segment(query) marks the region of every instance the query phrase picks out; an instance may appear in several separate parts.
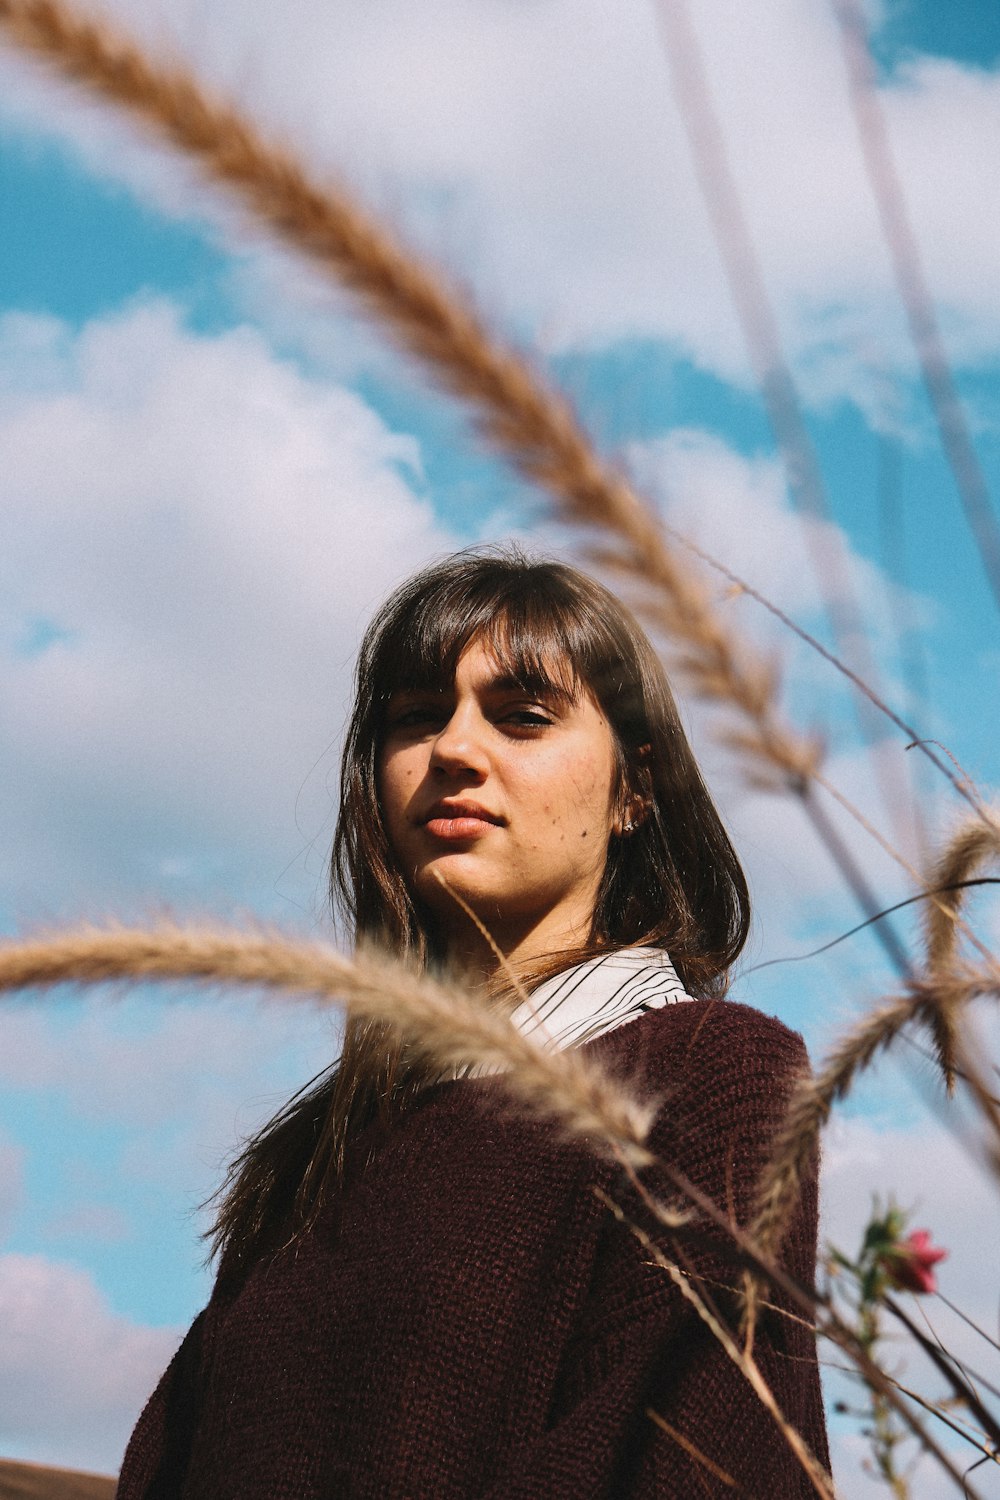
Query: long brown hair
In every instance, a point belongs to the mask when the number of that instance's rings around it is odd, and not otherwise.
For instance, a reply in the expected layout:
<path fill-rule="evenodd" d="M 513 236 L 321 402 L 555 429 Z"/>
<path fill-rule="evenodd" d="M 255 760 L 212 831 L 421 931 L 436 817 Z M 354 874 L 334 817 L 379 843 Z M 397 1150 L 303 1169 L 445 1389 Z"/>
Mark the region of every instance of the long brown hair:
<path fill-rule="evenodd" d="M 351 938 L 378 943 L 422 968 L 446 958 L 432 915 L 415 899 L 399 871 L 383 825 L 378 789 L 378 763 L 389 699 L 397 690 L 450 687 L 459 658 L 474 640 L 487 646 L 505 672 L 528 684 L 559 679 L 559 686 L 592 691 L 612 729 L 616 750 L 617 798 L 642 806 L 643 816 L 635 830 L 611 840 L 587 946 L 549 955 L 526 976 L 529 983 L 609 948 L 640 944 L 665 948 L 690 994 L 702 997 L 721 995 L 748 931 L 751 910 L 745 877 L 691 752 L 660 662 L 637 621 L 605 587 L 571 567 L 506 549 L 464 551 L 413 576 L 386 601 L 367 631 L 357 661 L 354 705 L 342 754 L 340 804 L 331 862 L 331 900 Z M 247 1146 L 229 1170 L 212 1236 L 225 1268 L 235 1271 L 311 1224 L 341 1183 L 347 1142 L 377 1114 L 388 1124 L 425 1080 L 387 1026 L 369 1022 L 347 1022 L 340 1061 L 286 1106 Z"/>

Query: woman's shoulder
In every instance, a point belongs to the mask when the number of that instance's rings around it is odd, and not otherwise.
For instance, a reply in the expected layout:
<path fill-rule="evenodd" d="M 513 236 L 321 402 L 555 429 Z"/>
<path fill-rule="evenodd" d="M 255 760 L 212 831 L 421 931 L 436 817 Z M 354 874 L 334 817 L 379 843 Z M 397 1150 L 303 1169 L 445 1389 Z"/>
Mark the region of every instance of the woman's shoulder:
<path fill-rule="evenodd" d="M 731 1201 L 739 1221 L 745 1222 L 750 1212 L 755 1183 L 780 1134 L 794 1089 L 808 1075 L 808 1059 L 802 1038 L 781 1021 L 737 1000 L 689 1000 L 648 1014 L 594 1043 L 594 1052 L 629 1091 L 653 1104 L 656 1112 L 648 1143 L 655 1156 L 674 1163 L 716 1202 Z"/>
<path fill-rule="evenodd" d="M 620 1076 L 632 1076 L 656 1089 L 682 1081 L 689 1090 L 701 1084 L 717 1088 L 727 1079 L 742 1093 L 756 1083 L 780 1084 L 784 1093 L 808 1070 L 808 1057 L 802 1037 L 778 1019 L 737 999 L 687 999 L 651 1010 L 591 1042 L 586 1050 Z"/>

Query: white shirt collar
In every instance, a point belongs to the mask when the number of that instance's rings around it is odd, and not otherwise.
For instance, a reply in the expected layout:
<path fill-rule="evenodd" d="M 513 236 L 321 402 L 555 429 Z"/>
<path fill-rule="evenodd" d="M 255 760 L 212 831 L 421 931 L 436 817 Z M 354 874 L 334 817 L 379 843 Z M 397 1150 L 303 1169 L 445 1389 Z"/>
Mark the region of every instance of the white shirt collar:
<path fill-rule="evenodd" d="M 662 949 L 638 946 L 610 951 L 564 970 L 539 985 L 512 1013 L 513 1024 L 547 1050 L 581 1045 L 635 1018 L 648 1010 L 693 999 L 684 989 L 667 953 Z M 443 1078 L 477 1078 L 503 1071 L 500 1065 L 492 1066 L 481 1064 L 449 1071 Z"/>
<path fill-rule="evenodd" d="M 614 950 L 567 969 L 540 984 L 511 1016 L 520 1030 L 544 1046 L 560 1048 L 582 1044 L 638 1016 L 648 1009 L 690 1000 L 666 952 L 660 948 L 634 947 Z"/>

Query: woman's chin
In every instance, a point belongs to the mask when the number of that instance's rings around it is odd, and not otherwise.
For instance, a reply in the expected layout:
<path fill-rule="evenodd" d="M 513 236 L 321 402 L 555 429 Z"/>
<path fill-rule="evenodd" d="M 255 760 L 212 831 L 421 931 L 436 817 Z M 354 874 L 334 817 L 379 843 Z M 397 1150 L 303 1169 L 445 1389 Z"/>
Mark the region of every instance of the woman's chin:
<path fill-rule="evenodd" d="M 457 852 L 449 856 L 440 857 L 426 863 L 414 874 L 413 891 L 432 913 L 437 923 L 444 932 L 462 941 L 468 937 L 471 912 L 499 942 L 498 934 L 506 926 L 513 909 L 517 904 L 516 895 L 508 889 L 508 881 L 492 881 L 484 877 L 484 872 L 475 868 L 474 860 Z"/>
<path fill-rule="evenodd" d="M 457 898 L 474 909 L 478 914 L 482 908 L 491 905 L 495 913 L 501 896 L 475 867 L 475 858 L 469 851 L 457 849 L 440 855 L 422 865 L 415 875 L 415 887 L 421 898 L 440 915 L 455 908 Z"/>

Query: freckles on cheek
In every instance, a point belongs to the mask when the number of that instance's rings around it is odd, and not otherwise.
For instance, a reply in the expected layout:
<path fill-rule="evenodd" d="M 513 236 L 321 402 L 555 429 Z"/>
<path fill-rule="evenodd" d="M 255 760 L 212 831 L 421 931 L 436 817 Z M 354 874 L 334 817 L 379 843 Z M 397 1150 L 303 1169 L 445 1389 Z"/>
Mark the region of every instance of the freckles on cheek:
<path fill-rule="evenodd" d="M 602 768 L 590 762 L 577 767 L 577 773 L 572 782 L 572 795 L 565 805 L 564 817 L 568 827 L 576 821 L 580 840 L 588 838 L 600 822 L 600 814 L 597 810 L 604 799 L 603 790 L 606 781 L 601 774 Z"/>

